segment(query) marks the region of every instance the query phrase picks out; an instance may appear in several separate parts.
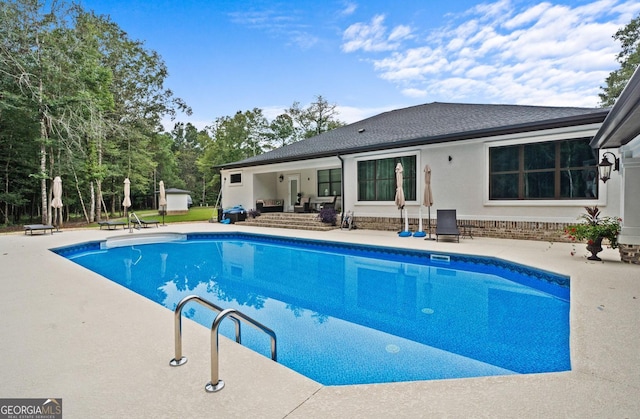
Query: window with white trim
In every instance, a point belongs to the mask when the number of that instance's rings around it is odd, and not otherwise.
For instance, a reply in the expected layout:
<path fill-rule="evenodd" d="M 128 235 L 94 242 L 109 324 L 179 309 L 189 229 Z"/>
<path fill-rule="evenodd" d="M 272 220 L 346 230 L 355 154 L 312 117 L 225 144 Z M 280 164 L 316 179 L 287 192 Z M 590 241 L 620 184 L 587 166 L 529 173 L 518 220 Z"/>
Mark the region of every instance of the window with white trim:
<path fill-rule="evenodd" d="M 358 161 L 358 201 L 394 201 L 396 190 L 396 179 L 395 168 L 397 163 L 401 163 L 403 167 L 403 189 L 406 201 L 411 201 L 416 200 L 416 155 L 395 157 L 373 160 L 368 160 Z"/>
<path fill-rule="evenodd" d="M 598 199 L 598 178 L 597 157 L 593 149 L 589 146 L 590 138 L 575 139 L 513 145 L 489 148 L 489 200 L 545 200 Z"/>

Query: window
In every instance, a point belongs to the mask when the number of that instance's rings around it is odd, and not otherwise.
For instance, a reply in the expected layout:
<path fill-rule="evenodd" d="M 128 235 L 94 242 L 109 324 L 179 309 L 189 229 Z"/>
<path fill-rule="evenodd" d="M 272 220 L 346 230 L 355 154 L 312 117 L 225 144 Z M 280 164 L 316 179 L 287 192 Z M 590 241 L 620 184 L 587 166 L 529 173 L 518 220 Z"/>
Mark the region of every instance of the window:
<path fill-rule="evenodd" d="M 403 188 L 406 201 L 416 200 L 416 155 L 375 160 L 363 161 L 358 161 L 358 201 L 395 201 L 396 186 L 395 169 L 397 163 L 401 163 L 403 167 Z"/>
<path fill-rule="evenodd" d="M 234 174 L 230 174 L 230 182 L 231 184 L 238 183 L 242 183 L 242 174 L 240 173 L 232 173 Z"/>
<path fill-rule="evenodd" d="M 579 199 L 596 199 L 598 195 L 598 178 L 597 159 L 589 144 L 590 138 L 535 143 L 489 148 L 490 172 L 489 195 L 492 200 Z"/>
<path fill-rule="evenodd" d="M 327 196 L 334 195 L 341 196 L 341 190 L 342 172 L 340 168 L 336 168 L 337 169 L 318 170 L 317 174 L 318 180 L 317 196 Z"/>

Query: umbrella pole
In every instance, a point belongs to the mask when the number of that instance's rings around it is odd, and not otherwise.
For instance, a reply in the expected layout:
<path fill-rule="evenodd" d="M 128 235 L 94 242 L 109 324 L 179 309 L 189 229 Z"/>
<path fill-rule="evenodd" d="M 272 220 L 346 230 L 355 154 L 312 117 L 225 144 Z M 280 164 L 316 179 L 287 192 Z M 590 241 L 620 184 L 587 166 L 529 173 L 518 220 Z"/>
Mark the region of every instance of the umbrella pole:
<path fill-rule="evenodd" d="M 430 213 L 430 209 L 431 207 L 429 205 L 428 210 L 428 223 L 429 237 L 424 240 L 434 240 L 431 236 L 431 226 Z"/>

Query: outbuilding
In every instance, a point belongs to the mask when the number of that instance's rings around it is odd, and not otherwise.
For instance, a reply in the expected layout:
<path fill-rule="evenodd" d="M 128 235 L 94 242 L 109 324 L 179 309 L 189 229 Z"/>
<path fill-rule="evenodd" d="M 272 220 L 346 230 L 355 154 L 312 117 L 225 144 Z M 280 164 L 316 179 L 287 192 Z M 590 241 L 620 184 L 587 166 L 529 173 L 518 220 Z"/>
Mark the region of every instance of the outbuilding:
<path fill-rule="evenodd" d="M 168 188 L 165 193 L 166 193 L 167 206 L 166 210 L 168 215 L 175 215 L 184 214 L 188 213 L 189 207 L 192 203 L 192 199 L 190 195 L 190 191 L 180 189 L 176 188 Z"/>

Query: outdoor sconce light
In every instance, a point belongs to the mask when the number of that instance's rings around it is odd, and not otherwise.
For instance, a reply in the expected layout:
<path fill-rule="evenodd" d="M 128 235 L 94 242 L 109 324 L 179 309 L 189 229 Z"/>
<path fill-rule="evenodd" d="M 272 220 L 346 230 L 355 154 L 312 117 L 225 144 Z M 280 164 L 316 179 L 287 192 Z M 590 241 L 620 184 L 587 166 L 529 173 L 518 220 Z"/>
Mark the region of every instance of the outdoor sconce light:
<path fill-rule="evenodd" d="M 280 174 L 278 178 L 280 182 L 283 182 L 284 178 L 283 174 Z"/>
<path fill-rule="evenodd" d="M 448 157 L 448 161 L 451 162 L 453 160 L 452 156 L 449 155 Z"/>
<path fill-rule="evenodd" d="M 614 171 L 619 171 L 619 159 L 613 153 L 609 152 L 605 152 L 603 155 L 602 160 L 598 165 L 599 175 L 600 173 L 600 178 L 605 184 L 610 178 L 612 169 L 612 165 Z M 611 163 L 606 156 L 608 154 L 612 155 L 613 158 L 615 163 Z"/>

